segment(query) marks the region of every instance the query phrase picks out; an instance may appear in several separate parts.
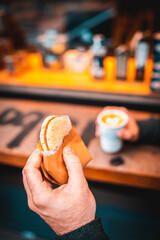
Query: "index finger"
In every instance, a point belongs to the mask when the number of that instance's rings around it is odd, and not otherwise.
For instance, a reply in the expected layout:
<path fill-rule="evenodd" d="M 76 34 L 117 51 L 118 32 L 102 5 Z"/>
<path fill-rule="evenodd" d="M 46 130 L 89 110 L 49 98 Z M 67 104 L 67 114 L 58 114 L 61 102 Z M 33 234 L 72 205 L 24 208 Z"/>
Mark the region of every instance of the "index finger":
<path fill-rule="evenodd" d="M 25 175 L 27 183 L 28 183 L 29 188 L 32 194 L 33 193 L 38 194 L 45 191 L 47 186 L 43 180 L 40 168 L 42 160 L 42 155 L 40 151 L 39 150 L 35 150 L 29 158 L 23 170 L 23 174 Z"/>
<path fill-rule="evenodd" d="M 26 166 L 31 165 L 37 168 L 40 168 L 42 160 L 42 154 L 39 149 L 35 149 L 28 159 L 26 163 Z M 38 159 L 34 157 L 37 156 L 38 156 Z"/>

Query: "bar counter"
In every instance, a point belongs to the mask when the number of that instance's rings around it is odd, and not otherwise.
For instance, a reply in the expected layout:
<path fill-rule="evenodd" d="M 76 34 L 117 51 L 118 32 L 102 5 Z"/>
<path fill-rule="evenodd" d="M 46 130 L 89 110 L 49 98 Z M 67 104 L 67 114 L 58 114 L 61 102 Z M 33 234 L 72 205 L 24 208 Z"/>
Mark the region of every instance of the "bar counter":
<path fill-rule="evenodd" d="M 34 69 L 29 69 L 16 74 L 10 74 L 6 71 L 0 71 L 0 94 L 3 96 L 13 97 L 17 96 L 35 99 L 36 98 L 48 100 L 56 100 L 62 99 L 68 101 L 79 101 L 80 103 L 85 102 L 91 103 L 95 105 L 104 105 L 108 104 L 115 105 L 119 105 L 121 101 L 121 105 L 125 105 L 128 107 L 135 106 L 135 109 L 140 108 L 143 110 L 144 108 L 148 111 L 150 108 L 154 109 L 153 111 L 159 112 L 160 106 L 160 94 L 151 91 L 150 86 L 150 79 L 145 78 L 144 81 L 140 82 L 136 81 L 135 79 L 129 78 L 125 80 L 117 80 L 112 72 L 113 71 L 109 71 L 109 76 L 99 80 L 94 79 L 89 73 L 73 73 L 62 70 L 49 70 L 41 68 L 36 68 Z"/>
<path fill-rule="evenodd" d="M 22 168 L 25 164 L 28 157 L 35 148 L 39 138 L 40 127 L 44 118 L 49 115 L 69 115 L 72 121 L 88 148 L 93 158 L 91 162 L 87 166 L 84 171 L 86 177 L 90 180 L 137 187 L 152 189 L 160 189 L 160 148 L 155 146 L 145 145 L 138 145 L 129 143 L 125 143 L 123 148 L 119 153 L 111 154 L 104 153 L 100 148 L 99 139 L 95 137 L 95 120 L 98 114 L 102 109 L 102 107 L 88 106 L 72 104 L 39 101 L 1 98 L 0 101 L 0 130 L 1 134 L 0 143 L 0 164 L 15 166 Z M 136 117 L 136 119 L 145 119 L 149 117 L 160 117 L 160 114 L 137 111 L 132 111 Z M 110 161 L 117 156 L 123 157 L 124 163 L 118 166 L 113 166 Z"/>

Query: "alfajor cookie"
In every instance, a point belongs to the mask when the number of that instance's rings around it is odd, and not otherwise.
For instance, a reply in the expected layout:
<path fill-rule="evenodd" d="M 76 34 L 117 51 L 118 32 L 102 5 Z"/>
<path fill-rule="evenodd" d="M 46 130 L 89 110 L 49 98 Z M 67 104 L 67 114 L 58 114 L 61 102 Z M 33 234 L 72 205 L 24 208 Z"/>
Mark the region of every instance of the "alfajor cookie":
<path fill-rule="evenodd" d="M 85 167 L 86 165 L 92 158 L 85 145 L 81 138 L 72 124 L 68 116 L 57 116 L 53 115 L 46 118 L 42 124 L 40 135 L 40 142 L 38 145 L 38 147 L 41 151 L 43 155 L 42 170 L 45 177 L 49 180 L 58 184 L 62 184 L 66 183 L 68 179 L 68 175 L 63 158 L 63 149 L 66 145 L 70 145 L 74 152 L 79 158 L 82 164 L 82 167 Z"/>

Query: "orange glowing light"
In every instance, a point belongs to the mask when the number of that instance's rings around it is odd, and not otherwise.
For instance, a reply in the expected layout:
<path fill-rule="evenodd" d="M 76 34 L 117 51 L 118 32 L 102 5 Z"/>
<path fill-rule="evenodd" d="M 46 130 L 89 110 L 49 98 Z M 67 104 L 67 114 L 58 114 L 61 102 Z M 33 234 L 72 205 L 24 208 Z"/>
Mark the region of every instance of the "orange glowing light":
<path fill-rule="evenodd" d="M 28 67 L 31 69 L 38 69 L 36 70 L 43 68 L 43 61 L 41 55 L 37 53 L 29 53 L 27 59 Z"/>
<path fill-rule="evenodd" d="M 115 81 L 116 77 L 115 78 L 116 66 L 116 61 L 115 57 L 109 56 L 104 59 L 104 60 L 105 76 L 107 77 L 105 77 L 107 81 Z"/>
<path fill-rule="evenodd" d="M 149 83 L 150 83 L 153 69 L 153 60 L 152 59 L 148 59 L 146 63 L 144 77 L 144 82 Z"/>
<path fill-rule="evenodd" d="M 136 74 L 136 63 L 134 58 L 130 58 L 128 61 L 127 70 L 127 81 L 132 82 L 136 81 L 135 80 Z"/>

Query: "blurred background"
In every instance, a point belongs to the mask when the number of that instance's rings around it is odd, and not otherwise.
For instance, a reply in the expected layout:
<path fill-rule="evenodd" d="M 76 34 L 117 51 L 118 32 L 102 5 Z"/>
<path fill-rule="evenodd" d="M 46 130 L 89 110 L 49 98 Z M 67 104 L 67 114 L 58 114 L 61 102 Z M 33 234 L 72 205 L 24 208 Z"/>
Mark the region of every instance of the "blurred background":
<path fill-rule="evenodd" d="M 136 94 L 149 95 L 153 92 L 159 92 L 159 69 L 156 64 L 159 60 L 159 53 L 154 46 L 159 43 L 159 37 L 158 33 L 160 28 L 157 6 L 156 1 L 136 1 L 129 3 L 125 0 L 115 1 L 51 1 L 47 0 L 35 1 L 1 1 L 0 6 L 0 71 L 1 76 L 0 81 L 4 84 L 12 83 L 25 86 L 31 85 L 60 88 L 79 89 L 92 91 L 128 93 Z M 80 75 L 81 73 L 81 80 L 77 80 Z"/>
<path fill-rule="evenodd" d="M 44 116 L 51 114 L 55 111 L 59 114 L 69 114 L 87 146 L 93 150 L 89 141 L 94 138 L 95 127 L 94 123 L 97 115 L 103 106 L 111 105 L 124 106 L 137 112 L 138 117 L 160 114 L 160 21 L 158 4 L 156 0 L 136 0 L 132 1 L 122 0 L 81 0 L 77 1 L 63 0 L 0 0 L 0 91 L 1 95 L 0 112 L 0 126 L 1 130 L 0 153 L 0 240 L 44 239 L 54 239 L 55 235 L 47 225 L 35 214 L 28 209 L 26 196 L 22 182 L 21 171 L 29 154 L 36 146 L 41 121 Z M 97 215 L 102 218 L 103 225 L 111 240 L 121 239 L 125 240 L 160 239 L 160 231 L 159 227 L 160 217 L 160 167 L 158 161 L 154 168 L 156 174 L 146 173 L 145 177 L 151 176 L 151 180 L 145 180 L 145 186 L 137 181 L 132 184 L 127 182 L 123 183 L 117 178 L 113 181 L 101 181 L 93 178 L 87 181 L 97 200 Z M 160 156 L 159 149 L 143 147 L 143 154 Z M 133 157 L 132 147 L 124 148 L 125 155 Z M 105 155 L 106 160 L 113 157 Z M 142 157 L 140 153 L 136 151 L 137 156 Z M 151 181 L 156 181 L 156 187 Z M 78 114 L 82 114 L 79 121 Z M 10 140 L 13 134 L 14 141 Z M 119 171 L 123 170 L 120 165 Z M 114 171 L 115 167 L 110 170 Z M 35 132 L 33 130 L 36 125 Z"/>

